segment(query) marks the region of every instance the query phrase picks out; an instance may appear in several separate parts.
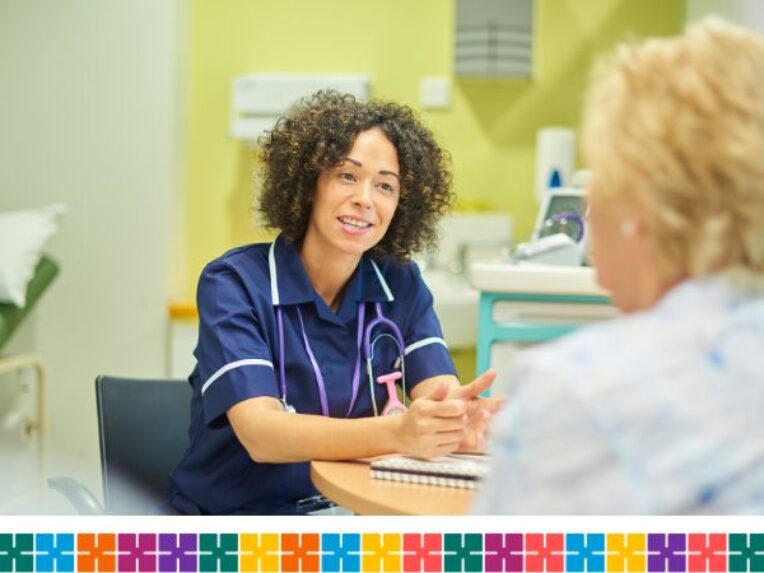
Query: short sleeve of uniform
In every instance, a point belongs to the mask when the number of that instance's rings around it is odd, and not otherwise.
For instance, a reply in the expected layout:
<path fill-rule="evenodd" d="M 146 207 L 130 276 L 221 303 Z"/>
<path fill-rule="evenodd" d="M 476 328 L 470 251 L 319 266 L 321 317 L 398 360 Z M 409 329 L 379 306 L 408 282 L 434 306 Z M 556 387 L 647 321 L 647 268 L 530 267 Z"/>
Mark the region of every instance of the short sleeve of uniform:
<path fill-rule="evenodd" d="M 433 309 L 433 297 L 423 280 L 416 264 L 412 264 L 409 278 L 411 285 L 404 299 L 410 305 L 411 313 L 404 336 L 405 344 L 405 367 L 409 393 L 416 384 L 429 378 L 440 375 L 456 375 L 456 370 L 445 342 L 439 321 Z"/>
<path fill-rule="evenodd" d="M 211 426 L 223 423 L 221 417 L 231 407 L 237 403 L 250 398 L 262 396 L 279 397 L 278 388 L 271 351 L 264 333 L 264 326 L 238 272 L 224 262 L 216 261 L 205 268 L 200 279 L 197 294 L 197 304 L 199 315 L 199 338 L 195 353 L 201 385 L 202 404 L 206 423 Z"/>

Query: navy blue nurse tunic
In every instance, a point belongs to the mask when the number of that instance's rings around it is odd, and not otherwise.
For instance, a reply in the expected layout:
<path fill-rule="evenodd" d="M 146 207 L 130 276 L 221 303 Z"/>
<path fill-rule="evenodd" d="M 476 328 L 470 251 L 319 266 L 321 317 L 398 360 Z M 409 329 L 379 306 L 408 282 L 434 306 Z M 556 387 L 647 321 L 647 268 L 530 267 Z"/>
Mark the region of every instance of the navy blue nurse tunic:
<path fill-rule="evenodd" d="M 171 473 L 168 502 L 179 512 L 197 514 L 299 514 L 298 501 L 318 493 L 310 481 L 308 463 L 260 463 L 253 461 L 236 437 L 226 417 L 227 410 L 242 400 L 263 396 L 281 399 L 278 371 L 280 357 L 275 303 L 282 307 L 285 340 L 283 352 L 288 403 L 302 414 L 321 414 L 321 402 L 314 369 L 308 357 L 297 312 L 298 307 L 304 322 L 304 328 L 324 380 L 331 417 L 365 417 L 374 415 L 371 391 L 363 360 L 357 399 L 349 413 L 357 354 L 358 305 L 366 305 L 364 326 L 376 316 L 375 303 L 381 303 L 383 314 L 397 324 L 405 340 L 405 366 L 407 393 L 421 381 L 437 375 L 456 374 L 433 308 L 433 299 L 415 263 L 376 262 L 364 254 L 346 289 L 341 306 L 336 315 L 318 295 L 309 280 L 296 249 L 281 236 L 272 243 L 250 245 L 234 249 L 206 266 L 198 284 L 199 339 L 194 353 L 198 363 L 188 379 L 193 389 L 189 446 L 177 468 Z M 383 335 L 374 347 L 374 377 L 391 371 L 400 355 L 393 341 Z M 388 398 L 385 386 L 373 383 L 374 395 L 380 413 Z M 373 337 L 391 332 L 387 327 L 375 327 Z"/>

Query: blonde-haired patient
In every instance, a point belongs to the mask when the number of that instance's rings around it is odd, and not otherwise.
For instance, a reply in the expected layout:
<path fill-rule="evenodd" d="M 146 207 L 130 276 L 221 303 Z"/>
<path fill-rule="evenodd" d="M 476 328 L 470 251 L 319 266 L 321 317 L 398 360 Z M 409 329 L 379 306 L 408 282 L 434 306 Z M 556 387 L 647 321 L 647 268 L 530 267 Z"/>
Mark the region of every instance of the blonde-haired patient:
<path fill-rule="evenodd" d="M 595 69 L 587 98 L 583 126 L 584 155 L 593 175 L 588 185 L 590 241 L 597 278 L 625 315 L 521 355 L 506 374 L 518 388 L 493 427 L 493 466 L 473 508 L 476 513 L 630 514 L 759 513 L 764 509 L 764 218 L 764 38 L 715 18 L 691 26 L 681 37 L 621 46 Z"/>

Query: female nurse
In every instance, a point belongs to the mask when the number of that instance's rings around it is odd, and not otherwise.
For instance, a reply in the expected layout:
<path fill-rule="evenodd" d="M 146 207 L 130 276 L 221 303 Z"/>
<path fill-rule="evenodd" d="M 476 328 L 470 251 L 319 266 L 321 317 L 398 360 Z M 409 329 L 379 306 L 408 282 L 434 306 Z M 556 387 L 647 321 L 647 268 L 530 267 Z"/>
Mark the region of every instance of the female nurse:
<path fill-rule="evenodd" d="M 273 243 L 238 247 L 206 266 L 199 281 L 197 300 L 200 322 L 196 366 L 189 379 L 193 389 L 189 448 L 171 476 L 169 502 L 181 514 L 295 514 L 311 512 L 317 491 L 310 481 L 308 460 L 333 460 L 401 453 L 425 458 L 482 446 L 483 430 L 499 402 L 478 397 L 494 380 L 490 371 L 466 386 L 460 386 L 433 307 L 433 299 L 410 255 L 434 244 L 437 220 L 449 208 L 452 195 L 446 159 L 433 137 L 408 108 L 390 103 L 366 103 L 332 92 L 319 92 L 283 117 L 262 141 L 263 187 L 259 208 L 268 226 L 282 231 Z M 399 402 L 395 381 L 411 401 Z"/>

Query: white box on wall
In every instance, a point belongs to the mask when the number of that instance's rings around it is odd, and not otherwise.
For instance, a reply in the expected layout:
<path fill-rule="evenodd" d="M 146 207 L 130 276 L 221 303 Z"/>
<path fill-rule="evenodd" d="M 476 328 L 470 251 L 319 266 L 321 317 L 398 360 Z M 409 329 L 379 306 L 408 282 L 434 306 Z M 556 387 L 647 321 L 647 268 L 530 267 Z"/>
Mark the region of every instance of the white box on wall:
<path fill-rule="evenodd" d="M 445 76 L 425 76 L 420 79 L 420 105 L 425 109 L 448 109 L 451 104 L 451 81 L 449 77 Z"/>
<path fill-rule="evenodd" d="M 273 125 L 280 115 L 301 99 L 310 95 L 321 89 L 330 89 L 349 94 L 361 100 L 369 99 L 371 79 L 367 74 L 287 74 L 275 73 L 263 74 L 257 73 L 236 77 L 233 81 L 230 134 L 235 139 L 246 140 L 254 142 Z"/>

